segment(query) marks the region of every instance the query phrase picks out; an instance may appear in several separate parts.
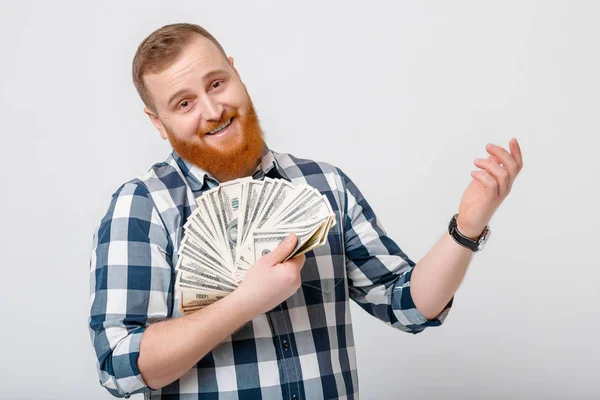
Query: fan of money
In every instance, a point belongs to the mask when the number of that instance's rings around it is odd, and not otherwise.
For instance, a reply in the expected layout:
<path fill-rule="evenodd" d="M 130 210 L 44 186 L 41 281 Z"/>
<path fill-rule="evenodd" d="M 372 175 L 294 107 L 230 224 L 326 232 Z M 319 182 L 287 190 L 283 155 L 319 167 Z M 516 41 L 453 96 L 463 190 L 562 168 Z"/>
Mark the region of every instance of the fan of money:
<path fill-rule="evenodd" d="M 336 224 L 335 216 L 326 197 L 309 185 L 293 185 L 284 179 L 272 179 L 267 177 L 262 180 L 243 178 L 227 182 L 204 193 L 196 199 L 198 207 L 190 216 L 184 226 L 184 235 L 178 253 L 176 286 L 179 296 L 179 309 L 184 315 L 204 307 L 222 298 L 236 289 L 249 269 L 259 258 L 275 249 L 290 233 L 295 233 L 298 238 L 297 245 L 286 260 L 305 253 L 324 244 L 330 228 Z"/>

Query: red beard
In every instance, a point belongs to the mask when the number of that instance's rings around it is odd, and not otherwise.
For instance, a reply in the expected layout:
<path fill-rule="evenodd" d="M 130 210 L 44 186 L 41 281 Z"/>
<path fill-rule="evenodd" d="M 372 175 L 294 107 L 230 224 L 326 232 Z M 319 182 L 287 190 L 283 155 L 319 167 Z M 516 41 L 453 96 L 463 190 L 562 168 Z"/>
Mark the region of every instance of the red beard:
<path fill-rule="evenodd" d="M 201 143 L 178 140 L 167 128 L 168 138 L 174 150 L 183 158 L 211 174 L 221 182 L 251 175 L 260 161 L 265 144 L 260 127 L 258 118 L 250 98 L 245 118 L 240 115 L 237 110 L 223 114 L 221 120 L 208 126 L 207 131 L 214 129 L 227 121 L 232 117 L 239 125 L 235 128 L 241 131 L 223 141 L 221 148 L 217 149 Z M 239 140 L 238 135 L 242 136 L 240 143 L 234 143 Z M 199 135 L 205 135 L 202 131 Z"/>

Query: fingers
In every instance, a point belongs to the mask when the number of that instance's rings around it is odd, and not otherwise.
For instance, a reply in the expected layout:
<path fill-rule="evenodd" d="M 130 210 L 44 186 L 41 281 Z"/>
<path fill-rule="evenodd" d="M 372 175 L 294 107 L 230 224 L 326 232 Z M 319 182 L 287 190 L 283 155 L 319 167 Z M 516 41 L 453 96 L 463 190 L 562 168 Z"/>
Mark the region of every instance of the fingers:
<path fill-rule="evenodd" d="M 502 147 L 490 143 L 486 146 L 486 150 L 499 161 L 508 172 L 508 183 L 506 186 L 509 191 L 512 185 L 512 184 L 522 167 L 522 155 L 517 140 L 514 138 L 509 141 L 509 146 L 512 152 L 510 153 Z"/>
<path fill-rule="evenodd" d="M 504 166 L 506 168 L 510 171 L 516 171 L 518 169 L 518 165 L 517 161 L 513 156 L 513 155 L 506 150 L 500 146 L 494 145 L 490 143 L 486 147 L 486 151 L 492 155 L 497 157 L 497 158 Z"/>
<path fill-rule="evenodd" d="M 512 138 L 509 142 L 509 146 L 510 152 L 500 146 L 490 143 L 486 146 L 486 150 L 492 155 L 489 159 L 494 164 L 496 163 L 508 172 L 508 178 L 505 183 L 502 177 L 505 174 L 494 168 L 493 170 L 485 168 L 490 175 L 497 179 L 499 188 L 499 196 L 507 195 L 511 190 L 513 183 L 523 166 L 523 160 L 520 146 L 516 138 Z M 473 175 L 474 178 L 477 175 L 482 177 L 486 175 L 484 173 Z M 478 179 L 483 183 L 485 183 L 482 180 Z M 477 164 L 479 166 L 483 168 L 481 165 Z"/>
<path fill-rule="evenodd" d="M 486 187 L 491 188 L 497 187 L 497 193 L 501 198 L 507 194 L 510 181 L 508 171 L 492 159 L 493 156 L 486 160 L 480 159 L 475 159 L 474 164 L 486 171 L 491 178 L 491 181 L 486 174 L 477 174 L 484 180 L 478 179 L 478 180 L 483 183 Z M 474 174 L 473 178 L 478 178 Z M 476 171 L 480 173 L 484 171 Z"/>
<path fill-rule="evenodd" d="M 287 267 L 296 269 L 299 273 L 303 267 L 305 262 L 306 258 L 304 254 L 295 257 L 290 259 L 283 264 Z"/>
<path fill-rule="evenodd" d="M 492 155 L 488 159 L 493 163 L 495 163 L 501 166 L 502 168 L 503 166 L 503 165 L 497 157 Z"/>
<path fill-rule="evenodd" d="M 509 145 L 511 152 L 512 155 L 517 162 L 518 164 L 518 168 L 517 173 L 518 171 L 519 173 L 523 166 L 523 160 L 522 153 L 520 147 L 516 138 L 514 138 L 509 141 Z"/>
<path fill-rule="evenodd" d="M 291 233 L 271 252 L 261 257 L 260 262 L 265 263 L 272 266 L 280 263 L 289 256 L 295 247 L 298 239 L 295 234 Z"/>
<path fill-rule="evenodd" d="M 495 192 L 498 197 L 498 183 L 490 173 L 485 170 L 480 170 L 478 171 L 471 171 L 471 176 L 482 184 L 487 188 Z"/>

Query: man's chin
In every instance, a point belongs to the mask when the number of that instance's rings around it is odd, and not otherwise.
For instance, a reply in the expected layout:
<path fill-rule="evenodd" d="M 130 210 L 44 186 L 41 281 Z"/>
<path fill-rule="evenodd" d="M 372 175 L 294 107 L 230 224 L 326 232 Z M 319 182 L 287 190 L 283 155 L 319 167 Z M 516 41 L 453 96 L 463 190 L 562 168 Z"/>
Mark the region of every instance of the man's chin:
<path fill-rule="evenodd" d="M 169 138 L 170 142 L 174 150 L 183 158 L 203 170 L 207 171 L 217 178 L 243 176 L 252 171 L 260 161 L 260 157 L 264 149 L 265 143 L 261 136 L 252 138 L 255 140 L 235 140 L 234 143 L 223 143 L 218 147 L 180 142 L 175 139 Z"/>

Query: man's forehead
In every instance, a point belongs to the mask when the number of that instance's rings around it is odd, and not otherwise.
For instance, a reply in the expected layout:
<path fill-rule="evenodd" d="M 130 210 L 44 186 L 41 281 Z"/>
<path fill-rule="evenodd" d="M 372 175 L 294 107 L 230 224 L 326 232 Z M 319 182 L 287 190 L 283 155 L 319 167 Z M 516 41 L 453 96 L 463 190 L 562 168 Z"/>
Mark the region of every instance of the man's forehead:
<path fill-rule="evenodd" d="M 173 86 L 190 77 L 191 74 L 198 78 L 203 77 L 211 72 L 218 69 L 227 71 L 229 66 L 228 62 L 223 54 L 212 41 L 199 35 L 185 46 L 179 56 L 174 62 L 161 72 L 145 74 L 144 79 L 148 88 L 153 87 L 158 89 L 165 93 L 173 90 Z"/>

